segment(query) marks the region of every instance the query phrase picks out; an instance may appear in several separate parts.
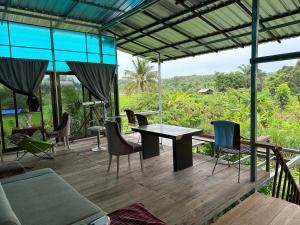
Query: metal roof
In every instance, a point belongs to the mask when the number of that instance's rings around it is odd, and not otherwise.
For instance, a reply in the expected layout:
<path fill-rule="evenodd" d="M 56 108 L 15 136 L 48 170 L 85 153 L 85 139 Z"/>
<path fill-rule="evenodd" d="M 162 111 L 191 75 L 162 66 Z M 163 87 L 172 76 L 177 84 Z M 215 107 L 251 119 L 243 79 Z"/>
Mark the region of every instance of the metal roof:
<path fill-rule="evenodd" d="M 121 16 L 144 3 L 148 0 L 71 0 L 0 0 L 0 15 L 3 20 L 7 20 L 45 26 L 50 26 L 48 21 L 53 21 L 53 26 L 58 28 L 97 33 L 102 24 L 105 24 L 116 18 Z"/>
<path fill-rule="evenodd" d="M 59 28 L 93 33 L 104 32 L 110 32 L 116 36 L 119 50 L 156 60 L 159 52 L 162 61 L 175 59 L 245 46 L 251 43 L 251 0 L 109 0 L 0 0 L 0 19 L 45 26 L 50 26 L 49 21 L 52 21 L 52 25 Z M 260 22 L 259 42 L 279 41 L 284 38 L 300 36 L 300 0 L 260 0 Z"/>
<path fill-rule="evenodd" d="M 147 8 L 124 20 L 112 27 L 106 28 L 117 36 L 117 44 L 119 49 L 132 54 L 150 58 L 154 60 L 157 59 L 157 53 L 160 53 L 162 61 L 175 59 L 234 48 L 248 46 L 251 42 L 251 20 L 252 0 L 162 0 L 157 3 Z M 260 0 L 260 22 L 259 42 L 276 41 L 280 42 L 280 39 L 298 36 L 300 35 L 300 0 Z"/>

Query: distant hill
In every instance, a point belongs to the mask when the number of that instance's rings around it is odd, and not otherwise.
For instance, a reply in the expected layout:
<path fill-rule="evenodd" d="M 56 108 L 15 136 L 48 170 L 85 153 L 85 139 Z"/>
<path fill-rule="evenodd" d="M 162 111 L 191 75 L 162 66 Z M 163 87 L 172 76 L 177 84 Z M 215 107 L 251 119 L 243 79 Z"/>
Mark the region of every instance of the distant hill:
<path fill-rule="evenodd" d="M 162 81 L 164 88 L 174 89 L 178 90 L 187 91 L 198 91 L 200 88 L 211 87 L 211 84 L 210 84 L 213 80 L 214 75 L 193 75 L 189 76 L 178 76 L 166 79 L 163 79 Z"/>
<path fill-rule="evenodd" d="M 211 83 L 213 80 L 213 75 L 192 75 L 188 76 L 177 76 L 175 77 L 162 79 L 162 84 L 165 90 L 166 89 L 174 89 L 184 91 L 190 91 L 192 92 L 197 91 L 202 88 L 210 88 L 212 87 Z M 119 88 L 121 93 L 122 93 L 128 81 L 125 79 L 119 79 Z"/>

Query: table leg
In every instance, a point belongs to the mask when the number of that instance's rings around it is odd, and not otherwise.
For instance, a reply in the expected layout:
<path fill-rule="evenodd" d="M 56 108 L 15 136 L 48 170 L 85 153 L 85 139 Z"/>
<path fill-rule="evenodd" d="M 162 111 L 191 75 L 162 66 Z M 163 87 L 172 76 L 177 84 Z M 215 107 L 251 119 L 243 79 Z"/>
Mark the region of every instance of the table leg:
<path fill-rule="evenodd" d="M 193 166 L 193 162 L 192 145 L 192 136 L 188 135 L 184 135 L 180 140 L 177 140 L 173 139 L 173 161 L 174 171 L 182 170 L 183 169 Z"/>
<path fill-rule="evenodd" d="M 92 148 L 92 151 L 95 152 L 101 151 L 101 146 L 100 139 L 101 131 L 98 131 L 97 140 L 97 147 Z"/>
<path fill-rule="evenodd" d="M 154 136 L 149 134 L 142 133 L 141 135 L 142 139 L 143 153 L 143 159 L 151 158 L 152 157 L 157 156 L 160 154 L 159 147 L 159 138 L 158 136 Z"/>

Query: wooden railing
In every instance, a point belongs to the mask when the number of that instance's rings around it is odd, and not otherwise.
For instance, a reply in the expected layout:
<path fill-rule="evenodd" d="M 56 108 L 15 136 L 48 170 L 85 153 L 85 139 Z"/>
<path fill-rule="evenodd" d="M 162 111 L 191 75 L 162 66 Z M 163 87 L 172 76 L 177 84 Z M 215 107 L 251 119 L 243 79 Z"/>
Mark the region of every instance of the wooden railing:
<path fill-rule="evenodd" d="M 300 191 L 286 163 L 282 154 L 282 147 L 278 147 L 273 149 L 273 151 L 276 157 L 275 175 L 274 176 L 272 195 L 273 197 L 280 198 L 289 202 L 294 203 L 300 205 Z"/>

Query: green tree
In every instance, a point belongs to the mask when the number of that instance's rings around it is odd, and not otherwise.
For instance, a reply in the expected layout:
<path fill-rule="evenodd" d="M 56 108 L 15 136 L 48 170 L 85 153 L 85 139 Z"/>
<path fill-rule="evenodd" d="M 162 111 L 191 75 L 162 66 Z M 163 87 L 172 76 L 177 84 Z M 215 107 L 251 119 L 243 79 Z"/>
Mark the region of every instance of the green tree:
<path fill-rule="evenodd" d="M 240 88 L 245 88 L 248 86 L 247 81 L 248 83 L 247 77 L 242 74 L 241 72 L 237 71 L 236 72 L 232 72 L 227 74 L 223 73 L 216 73 L 214 79 L 215 88 L 219 91 L 223 92 L 227 90 L 229 88 L 239 89 Z"/>
<path fill-rule="evenodd" d="M 137 58 L 136 62 L 134 61 L 133 60 L 134 70 L 132 71 L 128 71 L 130 70 L 125 71 L 125 79 L 127 80 L 127 84 L 125 86 L 125 92 L 130 95 L 135 91 L 139 90 L 142 92 L 149 91 L 153 89 L 157 83 L 158 74 L 157 71 L 154 71 L 152 66 L 148 60 Z"/>
<path fill-rule="evenodd" d="M 261 91 L 263 87 L 265 78 L 266 78 L 267 74 L 260 69 L 257 69 L 257 90 Z M 251 65 L 249 64 L 247 65 L 243 64 L 243 65 L 238 67 L 239 69 L 246 78 L 247 76 L 248 83 L 248 87 L 250 87 L 251 81 Z"/>
<path fill-rule="evenodd" d="M 289 102 L 290 98 L 290 89 L 287 83 L 281 83 L 276 89 L 276 94 L 275 96 L 278 104 L 281 110 L 283 110 Z"/>

